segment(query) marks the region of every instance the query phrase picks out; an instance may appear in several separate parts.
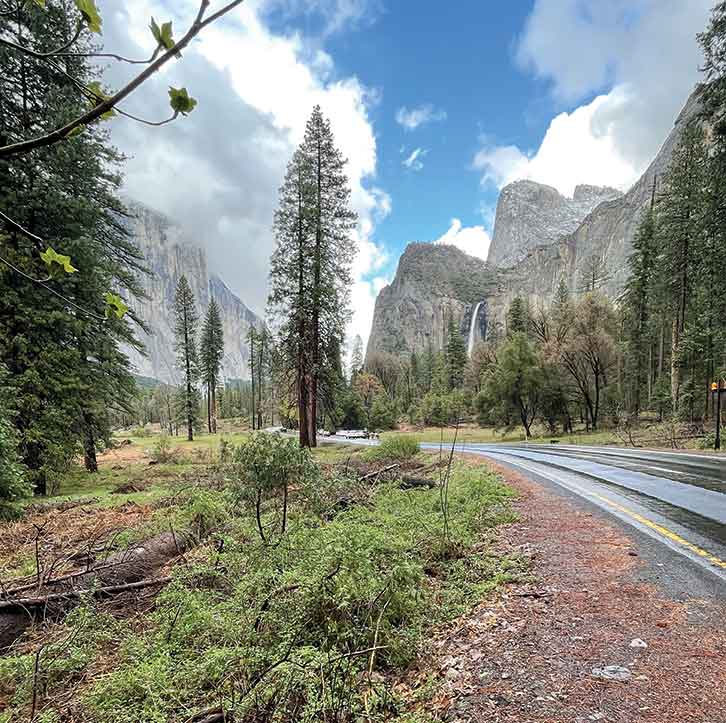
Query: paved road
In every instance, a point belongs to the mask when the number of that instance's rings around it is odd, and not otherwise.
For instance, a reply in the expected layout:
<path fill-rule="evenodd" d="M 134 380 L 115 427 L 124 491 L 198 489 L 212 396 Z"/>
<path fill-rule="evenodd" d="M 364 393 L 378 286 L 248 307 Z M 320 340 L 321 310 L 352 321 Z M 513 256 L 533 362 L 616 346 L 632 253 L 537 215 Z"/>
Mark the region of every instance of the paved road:
<path fill-rule="evenodd" d="M 517 445 L 464 443 L 457 446 L 457 450 L 486 457 L 505 465 L 587 507 L 594 507 L 613 516 L 633 533 L 642 554 L 651 561 L 657 578 L 676 594 L 726 597 L 726 459 L 708 455 L 623 448 L 558 445 Z M 438 449 L 438 444 L 422 444 L 423 448 Z"/>
<path fill-rule="evenodd" d="M 465 444 L 458 446 L 460 450 L 488 457 L 536 480 L 566 491 L 614 516 L 639 532 L 639 539 L 647 538 L 656 543 L 654 556 L 659 566 L 699 568 L 698 582 L 688 582 L 708 594 L 726 595 L 726 460 L 708 455 L 633 449 L 571 446 Z M 680 575 L 681 582 L 693 578 L 693 570 L 683 569 Z"/>

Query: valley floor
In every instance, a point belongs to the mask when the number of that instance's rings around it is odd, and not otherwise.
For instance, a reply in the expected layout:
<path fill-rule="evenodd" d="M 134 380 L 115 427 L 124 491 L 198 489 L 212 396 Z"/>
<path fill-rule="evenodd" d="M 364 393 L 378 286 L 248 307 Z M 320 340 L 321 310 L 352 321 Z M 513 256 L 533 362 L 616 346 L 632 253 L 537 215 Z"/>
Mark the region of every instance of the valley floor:
<path fill-rule="evenodd" d="M 365 590 L 381 617 L 387 611 L 379 592 L 392 589 L 379 578 L 398 555 L 405 566 L 421 564 L 424 607 L 400 608 L 411 620 L 411 639 L 393 637 L 400 658 L 362 660 L 360 691 L 374 721 L 502 723 L 721 723 L 726 720 L 726 596 L 723 589 L 698 584 L 658 545 L 579 498 L 472 455 L 460 459 L 452 489 L 452 525 L 462 525 L 464 545 L 450 558 L 446 549 L 436 550 L 439 490 L 396 490 L 396 472 L 376 474 L 391 463 L 373 458 L 370 449 L 328 443 L 315 452 L 317 460 L 329 473 L 357 476 L 360 483 L 336 492 L 354 527 L 346 533 L 345 516 L 322 525 L 320 542 L 344 547 L 362 539 L 361 557 L 344 558 L 351 566 L 382 552 Z M 101 458 L 101 474 L 67 480 L 60 497 L 31 507 L 22 521 L 0 525 L 0 579 L 40 589 L 35 577 L 50 578 L 168 529 L 199 526 L 199 548 L 173 555 L 152 574 L 177 580 L 163 593 L 153 586 L 80 608 L 63 622 L 37 625 L 0 660 L 0 721 L 30 720 L 35 707 L 37 723 L 204 720 L 194 716 L 211 703 L 209 722 L 223 723 L 223 709 L 193 682 L 196 674 L 216 679 L 216 666 L 233 651 L 248 656 L 256 630 L 271 633 L 298 604 L 296 578 L 280 586 L 275 573 L 250 567 L 261 550 L 253 525 L 227 517 L 226 532 L 203 539 L 201 523 L 213 526 L 222 513 L 206 490 L 217 459 L 218 436 L 204 436 L 192 444 L 175 438 L 169 460 L 154 462 L 155 435 L 117 447 Z M 334 604 L 340 564 L 324 552 L 298 571 L 294 557 L 286 560 L 288 575 L 311 574 L 305 589 L 331 588 L 325 606 Z M 423 452 L 407 473 L 438 482 L 437 453 Z M 238 574 L 236 564 L 266 585 L 264 594 Z M 263 661 L 276 652 L 274 633 L 258 652 Z M 277 619 L 271 589 L 283 596 Z M 226 638 L 221 622 L 237 632 Z M 187 606 L 201 606 L 187 618 Z M 366 653 L 365 635 L 357 645 Z"/>

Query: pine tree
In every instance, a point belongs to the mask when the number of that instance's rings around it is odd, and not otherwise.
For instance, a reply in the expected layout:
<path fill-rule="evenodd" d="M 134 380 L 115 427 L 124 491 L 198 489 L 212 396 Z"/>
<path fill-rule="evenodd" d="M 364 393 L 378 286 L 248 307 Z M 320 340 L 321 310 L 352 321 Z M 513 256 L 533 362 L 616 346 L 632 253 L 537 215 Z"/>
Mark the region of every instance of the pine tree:
<path fill-rule="evenodd" d="M 295 379 L 301 446 L 315 446 L 317 442 L 318 399 L 321 385 L 335 376 L 325 373 L 339 361 L 330 355 L 342 346 L 346 324 L 350 315 L 349 302 L 351 280 L 350 267 L 356 250 L 351 235 L 357 219 L 349 207 L 350 192 L 344 171 L 345 161 L 335 145 L 329 122 L 323 118 L 320 108 L 316 106 L 307 124 L 304 138 L 288 167 L 274 224 L 276 247 L 271 260 L 271 285 L 270 304 L 272 316 L 280 320 L 280 345 Z"/>
<path fill-rule="evenodd" d="M 459 389 L 463 384 L 464 376 L 467 360 L 467 351 L 464 339 L 455 323 L 452 315 L 450 313 L 448 322 L 446 350 L 446 359 L 448 382 L 449 390 Z"/>
<path fill-rule="evenodd" d="M 529 329 L 529 311 L 525 302 L 520 296 L 516 296 L 512 301 L 507 312 L 507 335 L 510 336 L 517 333 L 527 333 Z"/>
<path fill-rule="evenodd" d="M 7 519 L 15 516 L 19 511 L 22 501 L 32 494 L 32 488 L 26 479 L 18 452 L 18 443 L 17 436 L 13 427 L 10 423 L 12 412 L 7 392 L 7 374 L 0 366 L 0 520 Z"/>
<path fill-rule="evenodd" d="M 659 288 L 658 292 L 662 301 L 664 313 L 670 322 L 671 334 L 671 387 L 673 407 L 677 409 L 681 379 L 681 367 L 689 363 L 686 357 L 687 337 L 686 330 L 692 310 L 691 301 L 694 297 L 695 270 L 704 240 L 703 228 L 704 194 L 706 186 L 706 154 L 702 129 L 696 124 L 691 124 L 685 130 L 680 142 L 674 151 L 657 204 L 657 223 L 659 244 L 661 251 L 656 265 L 657 275 L 654 282 Z"/>
<path fill-rule="evenodd" d="M 222 321 L 219 306 L 212 297 L 209 304 L 203 325 L 200 343 L 200 366 L 201 380 L 206 389 L 207 403 L 207 417 L 209 433 L 217 433 L 217 408 L 216 395 L 220 380 L 220 373 L 224 352 L 224 341 Z"/>
<path fill-rule="evenodd" d="M 611 277 L 607 262 L 604 256 L 597 254 L 592 254 L 585 258 L 580 274 L 581 279 L 579 289 L 580 293 L 594 293 L 600 289 Z"/>
<path fill-rule="evenodd" d="M 351 372 L 350 377 L 352 381 L 357 373 L 360 372 L 363 367 L 364 362 L 363 345 L 362 339 L 358 333 L 354 338 L 351 356 Z"/>
<path fill-rule="evenodd" d="M 130 320 L 107 315 L 103 295 L 114 289 L 142 295 L 135 275 L 142 270 L 142 258 L 129 236 L 124 219 L 126 212 L 117 197 L 119 154 L 110 146 L 103 124 L 96 124 L 68 142 L 0 160 L 0 209 L 35 236 L 52 241 L 55 252 L 69 256 L 76 273 L 53 274 L 45 288 L 0 262 L 0 360 L 7 368 L 15 406 L 11 421 L 18 434 L 20 457 L 28 472 L 27 476 L 39 494 L 50 490 L 49 483 L 83 451 L 88 469 L 94 471 L 97 440 L 110 437 L 110 409 L 131 411 L 134 385 L 127 358 L 118 350 L 121 343 L 138 346 Z M 63 58 L 64 79 L 43 62 L 0 45 L 0 145 L 46 131 L 87 109 L 87 102 L 77 91 L 74 82 L 86 86 L 96 78 L 81 55 Z M 39 52 L 64 45 L 73 35 L 78 13 L 70 2 L 48 2 L 42 12 L 32 3 L 20 4 L 13 18 L 0 17 L 0 34 Z M 0 257 L 34 279 L 48 278 L 49 273 L 39 254 L 44 250 L 33 237 L 10 225 L 0 232 Z"/>
<path fill-rule="evenodd" d="M 197 423 L 197 416 L 200 400 L 197 385 L 199 377 L 199 365 L 195 334 L 198 320 L 194 296 L 186 276 L 182 275 L 177 284 L 173 310 L 174 318 L 175 349 L 177 357 L 177 366 L 183 377 L 183 383 L 177 400 L 179 412 L 187 427 L 187 437 L 189 441 L 193 441 L 193 433 Z"/>
<path fill-rule="evenodd" d="M 657 252 L 655 230 L 655 219 L 653 210 L 649 209 L 643 215 L 633 241 L 633 251 L 628 261 L 630 276 L 623 293 L 623 312 L 625 317 L 626 367 L 626 379 L 629 390 L 630 410 L 637 418 L 641 409 L 641 395 L 649 374 L 647 359 L 647 354 L 649 347 L 648 328 L 652 302 L 652 280 Z"/>

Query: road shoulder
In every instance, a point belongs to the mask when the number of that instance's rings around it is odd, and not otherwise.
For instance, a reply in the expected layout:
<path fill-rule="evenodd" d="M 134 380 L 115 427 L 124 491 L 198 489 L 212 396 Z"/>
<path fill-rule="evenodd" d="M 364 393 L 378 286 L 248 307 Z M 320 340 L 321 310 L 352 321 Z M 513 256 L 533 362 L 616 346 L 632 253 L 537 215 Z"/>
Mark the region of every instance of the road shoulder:
<path fill-rule="evenodd" d="M 442 693 L 430 704 L 449 720 L 567 723 L 593 721 L 679 723 L 719 723 L 726 720 L 726 602 L 712 597 L 674 595 L 666 573 L 650 569 L 665 564 L 635 533 L 604 514 L 501 466 L 500 471 L 521 496 L 517 504 L 520 521 L 507 529 L 503 544 L 507 552 L 530 556 L 536 582 L 512 586 L 441 633 L 431 645 Z M 629 678 L 625 682 L 597 677 L 592 671 L 617 666 L 609 672 Z"/>

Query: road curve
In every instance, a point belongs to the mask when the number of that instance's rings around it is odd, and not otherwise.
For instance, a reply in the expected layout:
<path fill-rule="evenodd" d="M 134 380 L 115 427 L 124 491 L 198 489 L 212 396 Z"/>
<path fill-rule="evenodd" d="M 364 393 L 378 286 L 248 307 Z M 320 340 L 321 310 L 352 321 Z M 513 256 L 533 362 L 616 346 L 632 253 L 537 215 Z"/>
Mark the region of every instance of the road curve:
<path fill-rule="evenodd" d="M 483 444 L 466 442 L 457 444 L 456 451 L 486 457 L 571 498 L 613 516 L 629 529 L 638 531 L 634 538 L 659 570 L 659 577 L 676 583 L 671 586 L 683 592 L 726 598 L 726 459 L 712 455 L 626 448 L 531 444 Z M 373 440 L 344 440 L 352 444 L 376 445 Z M 422 449 L 439 450 L 439 444 L 422 443 Z"/>
<path fill-rule="evenodd" d="M 457 450 L 490 458 L 531 478 L 566 491 L 605 511 L 676 554 L 668 564 L 692 564 L 709 574 L 714 582 L 712 593 L 726 596 L 726 460 L 709 455 L 620 448 L 531 445 L 493 445 L 468 443 L 457 446 Z M 423 446 L 438 449 L 437 444 Z"/>

